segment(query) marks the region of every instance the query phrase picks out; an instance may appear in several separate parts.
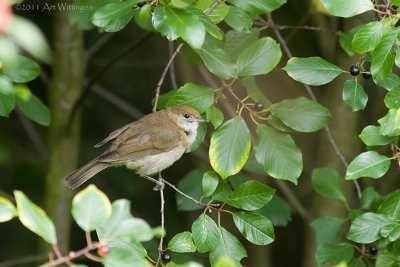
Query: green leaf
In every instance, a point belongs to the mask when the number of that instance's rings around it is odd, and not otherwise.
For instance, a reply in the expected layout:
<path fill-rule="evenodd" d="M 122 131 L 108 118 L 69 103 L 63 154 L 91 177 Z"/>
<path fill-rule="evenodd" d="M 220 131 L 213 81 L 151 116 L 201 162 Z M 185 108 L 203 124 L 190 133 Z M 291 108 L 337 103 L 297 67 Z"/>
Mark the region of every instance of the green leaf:
<path fill-rule="evenodd" d="M 184 231 L 186 232 L 179 233 L 172 238 L 169 242 L 168 245 L 168 249 L 174 252 L 181 253 L 195 252 L 196 251 L 196 247 L 193 241 L 192 234 L 188 231 Z"/>
<path fill-rule="evenodd" d="M 0 76 L 0 116 L 7 117 L 9 116 L 10 112 L 14 109 L 16 101 L 15 92 L 14 88 L 11 82 L 3 76 Z"/>
<path fill-rule="evenodd" d="M 171 6 L 175 8 L 182 9 L 189 7 L 194 1 L 195 0 L 171 0 L 170 3 Z"/>
<path fill-rule="evenodd" d="M 178 189 L 191 196 L 196 199 L 200 199 L 202 195 L 202 179 L 203 173 L 198 170 L 193 170 L 185 175 L 184 178 L 179 181 L 178 185 Z M 199 205 L 196 205 L 193 201 L 188 199 L 180 194 L 176 194 L 177 209 L 180 211 L 190 211 L 197 210 L 203 208 Z M 206 202 L 211 199 L 206 198 L 202 200 Z"/>
<path fill-rule="evenodd" d="M 279 132 L 268 126 L 260 124 L 257 128 L 256 142 L 254 147 L 255 151 L 255 155 L 257 162 L 261 164 L 267 174 L 277 179 L 289 180 L 295 184 L 297 184 L 297 180 L 301 173 L 303 165 L 301 152 L 294 142 L 290 135 Z"/>
<path fill-rule="evenodd" d="M 166 106 L 181 105 L 187 105 L 192 107 L 201 113 L 204 113 L 207 109 L 213 105 L 214 99 L 214 95 L 213 90 L 209 87 L 201 85 L 191 83 L 187 83 L 179 88 L 168 101 Z"/>
<path fill-rule="evenodd" d="M 376 79 L 373 77 L 376 84 L 386 89 L 387 90 L 392 90 L 397 88 L 400 87 L 400 77 L 393 73 L 390 73 L 386 78 L 382 79 Z"/>
<path fill-rule="evenodd" d="M 386 251 L 379 252 L 375 263 L 375 266 L 380 267 L 391 267 L 398 266 L 398 257 L 392 253 L 388 251 L 384 250 Z"/>
<path fill-rule="evenodd" d="M 355 54 L 355 52 L 352 46 L 352 41 L 354 37 L 355 32 L 359 29 L 358 28 L 354 28 L 352 29 L 341 33 L 339 37 L 339 43 L 343 50 L 350 56 L 354 56 Z"/>
<path fill-rule="evenodd" d="M 120 231 L 120 224 L 124 221 L 134 217 L 130 213 L 131 208 L 130 201 L 123 199 L 113 201 L 112 206 L 112 211 L 110 216 L 102 224 L 97 227 L 96 231 L 100 240 L 107 240 L 116 238 L 125 237 L 127 233 Z"/>
<path fill-rule="evenodd" d="M 153 13 L 152 20 L 152 24 L 155 30 L 159 32 L 164 36 L 170 41 L 176 40 L 179 36 L 167 25 L 167 21 L 165 13 L 165 8 L 163 7 L 155 7 Z"/>
<path fill-rule="evenodd" d="M 208 16 L 213 23 L 217 24 L 223 20 L 229 11 L 230 7 L 224 2 L 220 2 L 208 15 Z M 208 10 L 215 2 L 214 0 L 196 0 L 194 6 L 204 12 L 207 12 Z"/>
<path fill-rule="evenodd" d="M 276 190 L 272 188 L 255 180 L 250 180 L 240 185 L 228 198 L 227 203 L 234 207 L 250 211 L 256 210 L 261 208 L 267 204 L 272 198 Z"/>
<path fill-rule="evenodd" d="M 400 29 L 396 28 L 385 33 L 380 41 L 372 53 L 372 57 L 370 70 L 372 75 L 375 79 L 383 79 L 387 77 L 391 73 L 395 58 L 394 54 L 392 54 L 391 50 L 397 39 L 398 33 L 399 35 Z"/>
<path fill-rule="evenodd" d="M 326 84 L 330 82 L 343 72 L 340 68 L 334 65 L 319 57 L 314 57 L 302 58 L 292 57 L 287 63 L 287 65 L 282 69 L 287 72 L 289 76 L 295 80 L 306 84 L 315 86 L 322 85 Z"/>
<path fill-rule="evenodd" d="M 365 145 L 370 146 L 377 146 L 384 145 L 395 142 L 399 138 L 396 136 L 385 136 L 380 133 L 380 127 L 378 126 L 370 125 L 366 127 L 365 127 L 359 136 Z"/>
<path fill-rule="evenodd" d="M 353 180 L 362 177 L 368 177 L 377 179 L 381 177 L 389 170 L 390 166 L 390 159 L 373 151 L 369 151 L 360 154 L 351 162 L 347 169 L 345 177 L 346 180 Z"/>
<path fill-rule="evenodd" d="M 49 109 L 45 106 L 41 100 L 31 93 L 29 89 L 24 85 L 19 85 L 16 87 L 17 105 L 26 116 L 33 121 L 44 126 L 48 126 L 50 123 L 50 114 Z"/>
<path fill-rule="evenodd" d="M 196 245 L 198 252 L 203 253 L 213 250 L 219 242 L 220 238 L 217 226 L 215 222 L 206 214 L 202 214 L 193 222 L 192 227 L 192 235 L 195 246 Z"/>
<path fill-rule="evenodd" d="M 326 9 L 329 13 L 335 16 L 348 18 L 365 12 L 374 9 L 374 7 L 373 3 L 369 0 L 354 0 L 350 1 L 346 0 L 321 0 L 321 2 Z"/>
<path fill-rule="evenodd" d="M 105 0 L 74 0 L 73 3 L 73 8 L 70 9 L 68 13 L 69 19 L 70 24 L 75 26 L 82 30 L 89 30 L 95 27 L 94 26 L 91 21 L 91 18 L 95 11 L 107 4 L 111 2 L 118 2 L 115 0 L 111 1 Z"/>
<path fill-rule="evenodd" d="M 342 97 L 345 103 L 346 103 L 351 107 L 353 112 L 364 109 L 366 105 L 368 100 L 368 96 L 366 92 L 364 90 L 363 86 L 355 80 L 348 80 L 344 83 L 343 94 L 342 92 Z"/>
<path fill-rule="evenodd" d="M 268 245 L 274 241 L 275 237 L 273 226 L 271 222 L 265 217 L 259 214 L 252 213 L 248 212 L 235 212 L 233 215 L 233 219 L 236 226 L 246 239 L 252 243 L 258 245 Z"/>
<path fill-rule="evenodd" d="M 139 267 L 150 267 L 153 265 L 145 259 L 134 250 L 129 248 L 114 247 L 116 248 L 110 248 L 110 254 L 103 258 L 102 259 L 102 263 L 106 267 L 128 267 L 132 266 Z"/>
<path fill-rule="evenodd" d="M 267 217 L 271 221 L 274 226 L 286 226 L 291 219 L 291 210 L 289 204 L 284 200 L 276 195 L 274 195 L 272 199 L 265 206 L 258 210 L 256 212 Z"/>
<path fill-rule="evenodd" d="M 313 170 L 312 175 L 312 183 L 314 190 L 324 197 L 328 197 L 338 199 L 346 202 L 346 198 L 343 185 L 342 186 L 341 178 L 339 174 L 335 169 L 329 168 L 319 168 Z"/>
<path fill-rule="evenodd" d="M 257 75 L 266 74 L 273 70 L 276 67 L 280 60 L 282 55 L 279 44 L 276 41 L 269 37 L 265 37 L 258 40 L 243 51 L 239 55 L 237 59 L 237 71 L 239 76 Z"/>
<path fill-rule="evenodd" d="M 224 50 L 229 57 L 230 58 L 235 61 L 236 61 L 240 53 L 258 40 L 259 32 L 260 31 L 255 31 L 247 33 L 248 32 L 240 32 L 233 30 L 231 30 L 226 33 L 225 38 Z"/>
<path fill-rule="evenodd" d="M 360 206 L 362 209 L 371 210 L 375 210 L 375 208 L 379 203 L 381 199 L 381 197 L 377 191 L 372 187 L 369 187 L 364 190 L 363 191 L 360 200 Z"/>
<path fill-rule="evenodd" d="M 214 128 L 215 129 L 216 129 L 222 124 L 224 120 L 224 116 L 221 110 L 219 109 L 215 106 L 211 106 L 211 107 L 207 109 L 206 116 L 208 121 L 211 122 Z"/>
<path fill-rule="evenodd" d="M 247 257 L 247 253 L 244 247 L 237 238 L 222 227 L 219 227 L 217 232 L 219 236 L 219 242 L 214 249 L 210 252 L 210 262 L 212 266 L 223 256 L 227 256 L 231 258 L 236 264 L 238 266 L 242 258 Z"/>
<path fill-rule="evenodd" d="M 195 141 L 193 142 L 191 146 L 186 149 L 185 153 L 190 153 L 196 150 L 203 142 L 206 135 L 207 130 L 207 126 L 206 123 L 200 123 L 197 129 L 197 133 Z"/>
<path fill-rule="evenodd" d="M 57 240 L 55 227 L 53 223 L 42 209 L 29 200 L 25 194 L 21 191 L 15 190 L 14 195 L 17 205 L 17 210 L 18 216 L 22 224 L 27 228 L 44 239 L 47 242 L 53 245 L 57 244 Z"/>
<path fill-rule="evenodd" d="M 398 88 L 393 89 L 387 93 L 384 99 L 385 104 L 387 108 L 392 109 L 399 109 L 400 107 L 400 87 L 396 87 Z"/>
<path fill-rule="evenodd" d="M 209 171 L 205 173 L 204 174 L 202 180 L 202 186 L 203 196 L 208 197 L 206 196 L 211 196 L 215 191 L 217 188 L 219 183 L 219 179 L 218 175 L 214 172 L 213 171 Z"/>
<path fill-rule="evenodd" d="M 334 243 L 332 242 L 336 241 L 342 232 L 342 228 L 345 220 L 334 217 L 325 216 L 321 217 L 320 217 L 312 222 L 311 225 L 314 230 L 316 234 L 317 245 L 319 246 L 323 244 L 330 243 Z"/>
<path fill-rule="evenodd" d="M 270 107 L 271 113 L 282 121 L 286 125 L 291 128 L 297 131 L 304 132 L 312 132 L 317 131 L 325 127 L 332 117 L 328 109 L 316 102 L 304 97 L 293 99 L 287 99 L 275 104 Z"/>
<path fill-rule="evenodd" d="M 98 27 L 102 28 L 107 32 L 115 32 L 119 31 L 125 27 L 129 22 L 132 18 L 134 14 L 134 10 L 133 8 L 140 0 L 126 0 L 121 2 L 110 3 L 102 7 L 95 12 L 92 17 L 92 23 Z"/>
<path fill-rule="evenodd" d="M 12 219 L 17 216 L 17 211 L 14 205 L 9 200 L 5 198 L 0 196 L 0 223 L 8 221 Z"/>
<path fill-rule="evenodd" d="M 189 8 L 191 9 L 186 9 L 188 12 L 196 16 L 199 20 L 204 26 L 206 30 L 206 32 L 215 38 L 219 40 L 222 40 L 224 36 L 224 32 L 216 25 L 212 22 L 208 16 L 207 16 L 197 8 Z"/>
<path fill-rule="evenodd" d="M 381 125 L 380 129 L 380 133 L 383 135 L 388 136 L 396 136 L 400 135 L 400 109 L 390 109 L 386 115 L 382 118 L 378 120 L 379 124 Z"/>
<path fill-rule="evenodd" d="M 347 235 L 348 239 L 358 243 L 365 244 L 371 243 L 376 241 L 381 238 L 380 234 L 381 228 L 393 221 L 391 219 L 384 215 L 369 212 L 357 217 L 352 223 L 349 231 Z"/>
<path fill-rule="evenodd" d="M 267 0 L 269 1 L 261 0 L 248 0 L 244 1 L 240 0 L 230 0 L 229 2 L 235 6 L 247 11 L 247 12 L 256 14 L 269 13 L 277 9 L 287 2 L 285 1 L 287 0 Z"/>
<path fill-rule="evenodd" d="M 149 21 L 151 15 L 152 9 L 152 5 L 150 4 L 146 4 L 140 8 L 139 13 L 139 18 L 142 22 L 146 22 Z"/>
<path fill-rule="evenodd" d="M 213 46 L 206 41 L 203 46 L 199 49 L 195 50 L 201 58 L 208 70 L 212 73 L 220 78 L 225 79 L 229 79 L 235 77 L 236 73 L 236 66 L 228 56 L 222 48 Z"/>
<path fill-rule="evenodd" d="M 25 83 L 30 81 L 34 79 L 39 76 L 40 72 L 40 68 L 38 64 L 32 60 L 23 56 L 19 55 L 15 58 L 15 59 L 8 64 L 5 64 L 3 68 L 3 74 L 12 81 L 16 83 Z"/>
<path fill-rule="evenodd" d="M 342 262 L 346 262 L 350 261 L 353 257 L 354 253 L 354 249 L 352 245 L 350 244 L 340 243 L 342 244 L 324 244 L 318 247 L 316 254 L 316 260 L 319 266 L 324 266 L 325 263 L 328 263 L 334 265 L 338 264 Z"/>
<path fill-rule="evenodd" d="M 352 41 L 352 46 L 355 51 L 359 53 L 364 53 L 372 51 L 376 47 L 387 30 L 389 25 L 384 21 L 376 21 L 365 24 L 361 27 L 355 32 L 354 37 Z"/>
<path fill-rule="evenodd" d="M 246 162 L 250 152 L 250 132 L 245 122 L 242 117 L 237 116 L 227 121 L 214 132 L 211 138 L 210 144 L 209 155 L 211 165 L 216 172 L 224 179 L 239 172 Z"/>
<path fill-rule="evenodd" d="M 347 263 L 347 267 L 367 267 L 367 265 L 361 260 L 363 259 L 359 259 L 353 258 L 354 259 L 350 260 L 351 261 Z"/>
<path fill-rule="evenodd" d="M 223 180 L 224 181 L 220 181 L 217 187 L 212 196 L 212 199 L 215 200 L 219 201 L 226 202 L 229 197 L 233 191 L 229 183 L 228 182 Z"/>
<path fill-rule="evenodd" d="M 226 256 L 222 256 L 214 263 L 214 267 L 234 267 L 238 266 L 236 264 L 230 257 Z"/>
<path fill-rule="evenodd" d="M 196 49 L 201 48 L 204 42 L 205 38 L 206 30 L 204 25 L 199 21 L 198 17 L 192 14 L 187 13 L 186 11 L 165 7 L 166 22 L 167 24 L 175 34 L 179 36 L 192 47 Z"/>
<path fill-rule="evenodd" d="M 280 132 L 293 132 L 293 129 L 290 128 L 286 125 L 278 118 L 275 116 L 271 114 L 269 116 L 268 114 L 267 120 L 268 124 Z"/>
<path fill-rule="evenodd" d="M 393 219 L 394 220 L 399 220 L 400 218 L 400 190 L 397 190 L 393 192 L 379 205 L 377 212 L 377 213 L 385 215 Z"/>
<path fill-rule="evenodd" d="M 229 26 L 239 32 L 250 32 L 252 28 L 253 22 L 253 20 L 249 14 L 242 9 L 238 8 L 234 6 L 231 6 L 227 15 L 224 20 Z"/>
<path fill-rule="evenodd" d="M 108 219 L 112 212 L 112 207 L 110 202 L 106 195 L 98 189 L 95 185 L 90 185 L 75 195 L 73 199 L 72 204 L 71 212 L 74 219 L 81 229 L 87 232 L 93 231 L 105 221 Z"/>
<path fill-rule="evenodd" d="M 252 76 L 249 76 L 241 78 L 241 81 L 244 87 L 246 88 L 248 96 L 255 102 L 261 102 L 264 106 L 264 108 L 267 108 L 271 106 L 271 102 L 262 92 L 258 87 L 255 78 Z"/>

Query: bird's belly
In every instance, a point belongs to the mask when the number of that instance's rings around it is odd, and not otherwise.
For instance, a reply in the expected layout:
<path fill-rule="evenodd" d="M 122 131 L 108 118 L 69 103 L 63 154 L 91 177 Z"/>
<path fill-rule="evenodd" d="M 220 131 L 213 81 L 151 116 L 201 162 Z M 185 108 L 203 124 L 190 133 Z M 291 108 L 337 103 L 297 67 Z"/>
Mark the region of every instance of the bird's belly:
<path fill-rule="evenodd" d="M 138 175 L 143 176 L 155 174 L 160 172 L 165 169 L 169 167 L 182 156 L 185 150 L 184 148 L 179 147 L 170 151 L 162 153 L 157 155 L 147 156 L 143 158 L 130 161 L 125 164 L 126 167 L 135 171 Z"/>

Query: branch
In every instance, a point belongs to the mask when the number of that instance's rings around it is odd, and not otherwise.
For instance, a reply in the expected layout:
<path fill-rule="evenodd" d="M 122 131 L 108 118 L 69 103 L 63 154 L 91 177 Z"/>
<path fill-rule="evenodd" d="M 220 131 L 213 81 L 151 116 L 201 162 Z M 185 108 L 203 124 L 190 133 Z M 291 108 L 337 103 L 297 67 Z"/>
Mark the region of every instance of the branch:
<path fill-rule="evenodd" d="M 162 234 L 161 234 L 159 243 L 158 252 L 158 258 L 156 263 L 156 267 L 160 264 L 163 250 L 163 244 L 165 232 L 165 217 L 164 208 L 165 204 L 164 195 L 164 186 L 162 186 L 159 191 L 160 191 L 160 202 L 161 224 Z M 160 175 L 159 178 L 159 183 L 163 185 L 165 180 Z"/>
<path fill-rule="evenodd" d="M 177 88 L 178 87 L 176 77 L 175 65 L 173 62 L 170 67 L 170 77 L 171 83 L 173 88 Z M 174 46 L 173 42 L 169 42 L 169 55 L 171 58 L 174 52 Z"/>
<path fill-rule="evenodd" d="M 288 58 L 292 58 L 293 56 L 285 41 L 277 28 L 275 23 L 273 19 L 272 18 L 271 14 L 267 14 L 269 23 L 273 31 L 281 45 L 285 53 Z M 345 168 L 347 169 L 348 165 L 348 163 L 344 156 L 341 152 L 338 146 L 333 137 L 329 127 L 327 126 L 326 125 L 324 129 L 325 131 L 328 139 L 336 154 L 342 163 Z M 303 84 L 309 96 L 312 100 L 317 101 L 317 100 L 310 86 L 306 84 Z M 361 197 L 361 188 L 358 182 L 359 181 L 353 180 L 353 183 L 355 187 L 357 195 L 360 200 Z"/>

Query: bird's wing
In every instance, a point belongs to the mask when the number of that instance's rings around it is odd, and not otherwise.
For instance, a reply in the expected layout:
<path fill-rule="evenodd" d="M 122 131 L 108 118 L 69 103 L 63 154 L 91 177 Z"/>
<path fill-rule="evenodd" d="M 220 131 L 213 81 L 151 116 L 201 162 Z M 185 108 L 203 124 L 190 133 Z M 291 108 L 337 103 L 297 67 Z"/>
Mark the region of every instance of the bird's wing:
<path fill-rule="evenodd" d="M 130 127 L 132 126 L 132 124 L 128 124 L 112 132 L 103 140 L 95 145 L 94 147 L 97 148 L 102 146 L 108 142 L 114 139 L 120 135 L 126 130 Z"/>
<path fill-rule="evenodd" d="M 169 151 L 175 148 L 178 144 L 180 140 L 180 135 L 176 131 L 170 130 L 163 130 L 157 129 L 158 131 L 147 132 L 143 132 L 135 135 L 130 136 L 120 143 L 104 153 L 99 159 L 102 162 L 118 162 L 122 163 L 131 160 L 151 155 L 155 155 L 160 153 Z"/>

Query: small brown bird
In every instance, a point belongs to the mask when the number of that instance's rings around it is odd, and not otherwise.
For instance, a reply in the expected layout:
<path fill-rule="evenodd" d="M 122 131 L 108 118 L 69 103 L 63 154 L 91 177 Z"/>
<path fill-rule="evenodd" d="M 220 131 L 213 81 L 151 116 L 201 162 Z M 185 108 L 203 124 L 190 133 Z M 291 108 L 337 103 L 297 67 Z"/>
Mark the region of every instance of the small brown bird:
<path fill-rule="evenodd" d="M 154 113 L 149 114 L 134 122 L 126 125 L 110 133 L 109 136 L 94 146 L 97 148 L 114 139 L 109 149 L 99 156 L 77 170 L 69 174 L 65 179 L 68 186 L 73 190 L 101 171 L 110 166 L 120 166 L 124 165 L 128 168 L 134 170 L 139 176 L 149 176 L 160 172 L 169 167 L 182 156 L 187 148 L 195 141 L 199 122 L 205 122 L 197 110 L 185 105 L 178 105 L 169 107 Z"/>

